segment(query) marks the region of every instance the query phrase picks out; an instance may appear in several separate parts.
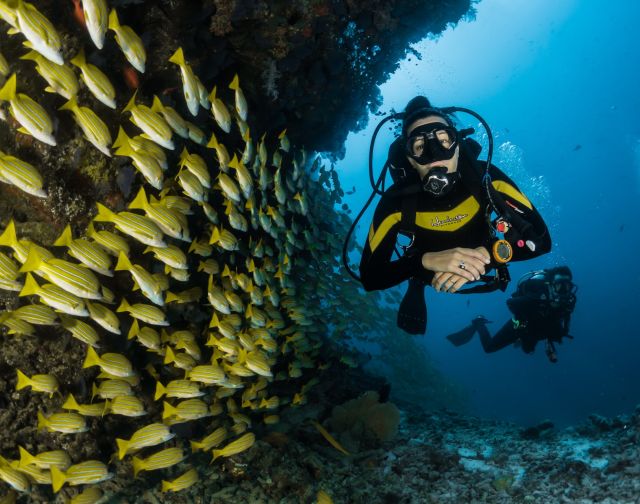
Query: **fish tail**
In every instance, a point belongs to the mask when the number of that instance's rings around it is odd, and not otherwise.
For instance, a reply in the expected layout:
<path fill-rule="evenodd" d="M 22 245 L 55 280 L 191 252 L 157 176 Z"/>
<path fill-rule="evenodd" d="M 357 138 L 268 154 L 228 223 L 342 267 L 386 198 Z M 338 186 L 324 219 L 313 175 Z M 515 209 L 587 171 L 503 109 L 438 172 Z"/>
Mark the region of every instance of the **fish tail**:
<path fill-rule="evenodd" d="M 216 137 L 214 133 L 212 133 L 209 141 L 206 145 L 207 148 L 218 148 L 219 146 L 219 144 Z"/>
<path fill-rule="evenodd" d="M 156 401 L 166 393 L 166 389 L 159 380 L 158 382 L 157 380 L 155 395 L 154 400 L 156 400 Z"/>
<path fill-rule="evenodd" d="M 96 395 L 98 395 L 99 390 L 97 386 L 94 381 L 94 383 L 92 385 L 92 394 L 91 401 L 92 399 L 92 402 Z"/>
<path fill-rule="evenodd" d="M 117 13 L 115 9 L 112 9 L 110 13 L 109 12 L 108 23 L 108 28 L 114 31 L 116 31 L 120 28 L 120 24 L 118 18 Z"/>
<path fill-rule="evenodd" d="M 60 236 L 53 244 L 55 246 L 64 246 L 69 247 L 73 240 L 71 229 L 70 225 L 67 225 Z"/>
<path fill-rule="evenodd" d="M 163 401 L 163 405 L 164 407 L 162 415 L 163 420 L 177 414 L 178 410 L 169 403 L 165 401 Z"/>
<path fill-rule="evenodd" d="M 239 88 L 239 79 L 238 74 L 235 74 L 235 75 L 232 81 L 229 86 L 230 89 L 234 90 L 238 90 Z"/>
<path fill-rule="evenodd" d="M 96 352 L 93 348 L 94 347 L 89 346 L 87 352 L 82 368 L 86 368 L 101 364 L 100 363 L 100 358 Z"/>
<path fill-rule="evenodd" d="M 66 480 L 66 476 L 56 465 L 52 465 L 50 469 L 51 473 L 52 483 L 54 493 L 56 493 L 61 489 L 64 484 Z"/>
<path fill-rule="evenodd" d="M 31 385 L 31 380 L 23 373 L 19 370 L 17 370 L 17 379 L 16 390 L 20 390 Z"/>
<path fill-rule="evenodd" d="M 191 448 L 192 452 L 194 452 L 202 449 L 204 445 L 203 444 L 203 443 L 195 441 L 190 441 Z"/>
<path fill-rule="evenodd" d="M 232 159 L 228 164 L 228 166 L 237 170 L 239 166 L 238 159 L 236 154 L 235 153 Z"/>
<path fill-rule="evenodd" d="M 138 209 L 145 210 L 148 208 L 149 204 L 146 193 L 143 186 L 141 187 L 136 196 L 129 204 L 128 207 L 130 209 Z"/>
<path fill-rule="evenodd" d="M 20 455 L 19 466 L 22 467 L 33 464 L 35 463 L 36 459 L 33 455 L 29 453 L 26 449 L 21 446 L 19 446 L 19 453 Z"/>
<path fill-rule="evenodd" d="M 41 411 L 38 411 L 37 417 L 38 419 L 37 425 L 37 429 L 40 430 L 46 428 L 48 424 L 47 420 L 44 416 Z"/>
<path fill-rule="evenodd" d="M 121 303 L 119 307 L 117 308 L 116 312 L 123 312 L 127 311 L 130 307 L 129 303 L 127 302 L 125 298 L 123 298 Z"/>
<path fill-rule="evenodd" d="M 216 462 L 215 461 L 216 459 L 222 456 L 223 456 L 223 450 L 213 450 L 212 453 L 212 459 L 210 463 Z"/>
<path fill-rule="evenodd" d="M 133 457 L 133 462 L 132 460 L 134 472 L 134 478 L 136 478 L 138 473 L 142 470 L 144 470 L 144 464 L 143 460 L 142 460 L 137 457 Z"/>
<path fill-rule="evenodd" d="M 25 60 L 30 60 L 35 61 L 37 62 L 41 56 L 40 56 L 38 52 L 33 50 L 31 50 L 22 56 L 20 56 L 20 59 Z"/>
<path fill-rule="evenodd" d="M 40 287 L 37 282 L 30 273 L 26 274 L 25 282 L 23 288 L 19 293 L 18 296 L 21 297 L 32 295 L 37 295 L 40 291 Z"/>
<path fill-rule="evenodd" d="M 85 53 L 83 48 L 81 48 L 77 55 L 73 57 L 70 61 L 70 63 L 80 68 L 84 67 L 86 63 Z"/>
<path fill-rule="evenodd" d="M 161 332 L 161 341 L 162 343 L 166 343 L 170 341 L 171 338 L 165 329 L 162 329 Z"/>
<path fill-rule="evenodd" d="M 164 110 L 164 106 L 157 95 L 154 95 L 151 110 L 157 113 L 162 113 Z"/>
<path fill-rule="evenodd" d="M 118 456 L 121 461 L 124 457 L 125 457 L 128 450 L 129 445 L 129 441 L 123 439 L 117 438 L 116 437 L 116 441 L 118 448 Z"/>
<path fill-rule="evenodd" d="M 114 222 L 116 215 L 115 213 L 105 206 L 99 203 L 97 203 L 98 214 L 94 218 L 95 221 L 101 222 Z"/>
<path fill-rule="evenodd" d="M 124 109 L 123 112 L 132 111 L 135 106 L 136 106 L 135 101 L 136 96 L 137 94 L 137 90 L 136 90 Z"/>
<path fill-rule="evenodd" d="M 42 258 L 38 252 L 35 246 L 30 246 L 29 250 L 28 255 L 25 262 L 22 266 L 19 271 L 22 272 L 29 272 L 37 270 L 42 266 L 43 262 Z"/>
<path fill-rule="evenodd" d="M 0 245 L 7 246 L 13 249 L 18 243 L 15 227 L 15 224 L 12 218 L 3 232 L 0 236 Z"/>
<path fill-rule="evenodd" d="M 204 271 L 205 267 L 205 262 L 203 261 L 199 261 L 198 268 L 197 267 L 197 272 L 199 272 Z M 189 252 L 192 252 L 191 248 L 190 246 Z"/>
<path fill-rule="evenodd" d="M 13 99 L 16 95 L 16 76 L 14 72 L 0 89 L 0 100 L 8 101 Z"/>
<path fill-rule="evenodd" d="M 215 85 L 208 97 L 210 101 L 211 102 L 213 103 L 216 98 L 217 87 Z"/>
<path fill-rule="evenodd" d="M 62 406 L 63 409 L 78 410 L 79 406 L 73 394 L 69 394 L 69 396 Z"/>
<path fill-rule="evenodd" d="M 183 51 L 181 47 L 179 47 L 169 59 L 168 61 L 172 63 L 174 63 L 180 66 L 184 66 L 186 64 L 185 61 Z"/>
<path fill-rule="evenodd" d="M 162 493 L 165 493 L 171 490 L 173 490 L 173 485 L 172 483 L 168 481 L 162 480 L 162 490 L 161 488 Z"/>
<path fill-rule="evenodd" d="M 220 234 L 219 230 L 217 226 L 213 226 L 212 234 L 210 240 L 209 239 L 209 244 L 213 244 L 217 243 L 220 239 Z"/>
<path fill-rule="evenodd" d="M 113 143 L 112 146 L 115 148 L 126 146 L 130 146 L 130 137 L 126 133 L 122 127 L 119 127 L 118 133 L 116 139 Z M 124 156 L 129 154 L 128 152 L 123 154 Z"/>
<path fill-rule="evenodd" d="M 67 110 L 74 111 L 78 109 L 77 101 L 75 96 L 72 96 L 66 103 L 61 106 L 58 110 Z"/>
<path fill-rule="evenodd" d="M 168 347 L 167 345 L 166 349 L 164 361 L 164 364 L 168 364 L 174 362 L 175 360 L 175 354 L 169 345 Z"/>
<path fill-rule="evenodd" d="M 165 301 L 165 303 L 169 303 L 180 300 L 179 296 L 169 291 L 167 291 Z"/>
<path fill-rule="evenodd" d="M 139 325 L 137 319 L 134 319 L 134 320 L 128 333 L 127 338 L 128 340 L 132 339 L 139 334 Z"/>

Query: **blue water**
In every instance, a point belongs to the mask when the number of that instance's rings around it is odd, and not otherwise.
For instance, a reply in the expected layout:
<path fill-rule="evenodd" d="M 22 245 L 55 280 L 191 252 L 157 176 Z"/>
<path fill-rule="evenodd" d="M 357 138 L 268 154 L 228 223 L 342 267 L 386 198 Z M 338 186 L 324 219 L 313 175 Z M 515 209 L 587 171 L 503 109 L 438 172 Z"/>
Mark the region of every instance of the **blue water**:
<path fill-rule="evenodd" d="M 495 322 L 490 327 L 494 333 L 509 316 L 504 302 L 516 283 L 505 293 L 464 296 L 428 292 L 429 328 L 421 342 L 447 376 L 469 389 L 473 414 L 528 424 L 547 418 L 561 425 L 578 422 L 591 413 L 610 415 L 631 411 L 640 401 L 640 333 L 636 319 L 640 312 L 640 278 L 638 204 L 640 193 L 640 61 L 637 38 L 640 2 L 625 0 L 612 7 L 610 2 L 566 0 L 484 0 L 477 4 L 477 18 L 447 30 L 438 40 L 425 40 L 415 47 L 423 59 L 409 58 L 381 89 L 383 100 L 381 111 L 400 110 L 416 94 L 426 94 L 436 106 L 458 105 L 476 110 L 490 123 L 497 141 L 496 164 L 513 177 L 542 213 L 552 231 L 553 251 L 546 256 L 510 267 L 514 280 L 527 271 L 557 264 L 569 264 L 579 287 L 577 306 L 573 316 L 571 334 L 576 338 L 558 347 L 559 362 L 553 366 L 546 358 L 542 344 L 532 356 L 512 347 L 487 356 L 476 339 L 465 347 L 453 348 L 443 337 L 465 325 L 480 312 Z M 344 188 L 357 187 L 357 192 L 346 201 L 357 212 L 370 192 L 366 164 L 370 136 L 380 117 L 372 116 L 367 130 L 350 135 L 346 147 L 346 157 L 338 165 Z M 385 130 L 377 143 L 375 167 L 380 170 L 392 135 Z M 363 244 L 372 211 L 365 216 L 357 238 Z"/>

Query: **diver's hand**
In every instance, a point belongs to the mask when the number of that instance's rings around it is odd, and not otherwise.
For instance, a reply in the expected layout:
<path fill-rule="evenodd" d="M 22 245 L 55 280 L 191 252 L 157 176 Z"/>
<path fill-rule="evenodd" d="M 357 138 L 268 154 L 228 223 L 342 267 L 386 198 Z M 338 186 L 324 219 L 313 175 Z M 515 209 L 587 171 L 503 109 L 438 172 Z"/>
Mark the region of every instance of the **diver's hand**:
<path fill-rule="evenodd" d="M 479 279 L 481 275 L 485 273 L 485 268 L 490 262 L 490 257 L 487 250 L 483 247 L 479 247 L 475 249 L 457 247 L 457 248 L 445 250 L 437 252 L 428 252 L 422 255 L 422 264 L 425 269 L 438 273 L 451 273 L 467 279 L 467 281 L 474 281 Z M 464 268 L 460 267 L 464 264 Z"/>
<path fill-rule="evenodd" d="M 454 273 L 444 272 L 439 272 L 434 275 L 431 285 L 437 292 L 455 293 L 466 284 L 470 281 L 466 278 Z"/>

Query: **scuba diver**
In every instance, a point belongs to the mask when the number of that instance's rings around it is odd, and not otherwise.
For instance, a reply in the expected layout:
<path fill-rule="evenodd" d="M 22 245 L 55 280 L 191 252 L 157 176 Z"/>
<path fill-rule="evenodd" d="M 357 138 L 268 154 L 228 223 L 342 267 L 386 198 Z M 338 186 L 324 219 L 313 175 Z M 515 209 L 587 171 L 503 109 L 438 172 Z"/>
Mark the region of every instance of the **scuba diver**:
<path fill-rule="evenodd" d="M 552 363 L 558 362 L 555 343 L 561 343 L 563 337 L 574 339 L 569 334 L 570 317 L 575 307 L 577 288 L 572 280 L 572 273 L 566 265 L 554 268 L 530 272 L 520 279 L 516 290 L 507 301 L 507 305 L 513 316 L 492 338 L 486 326 L 489 321 L 482 316 L 477 317 L 464 329 L 446 337 L 457 347 L 469 342 L 478 331 L 482 346 L 486 353 L 492 353 L 512 344 L 520 345 L 525 353 L 532 353 L 539 341 L 546 341 L 546 355 Z"/>
<path fill-rule="evenodd" d="M 471 110 L 457 107 L 434 108 L 425 96 L 417 96 L 410 101 L 403 112 L 384 119 L 375 131 L 370 148 L 369 171 L 374 193 L 356 219 L 346 239 L 343 251 L 343 261 L 352 275 L 359 280 L 367 291 L 391 288 L 409 279 L 408 289 L 399 307 L 397 325 L 409 334 L 425 334 L 427 314 L 423 291 L 428 283 L 438 292 L 459 293 L 489 292 L 498 289 L 505 290 L 509 280 L 506 262 L 530 259 L 551 251 L 551 241 L 546 224 L 533 205 L 512 180 L 491 163 L 493 140 L 489 126 L 480 116 Z M 346 257 L 347 244 L 357 222 L 376 194 L 381 194 L 369 231 L 360 264 L 360 278 L 348 268 Z M 372 153 L 376 135 L 383 123 L 390 119 L 402 119 L 402 134 L 391 144 L 387 162 L 378 181 L 374 184 L 372 166 Z M 489 147 L 486 163 L 477 159 L 482 148 L 477 142 L 467 137 L 474 129 L 457 130 L 452 119 L 453 112 L 466 112 L 478 118 L 487 132 Z M 384 180 L 388 169 L 395 183 L 384 191 Z M 408 245 L 396 244 L 399 239 L 409 241 Z M 491 270 L 495 270 L 495 276 L 485 275 Z M 463 289 L 467 283 L 480 283 Z M 399 258 L 392 258 L 394 250 Z"/>

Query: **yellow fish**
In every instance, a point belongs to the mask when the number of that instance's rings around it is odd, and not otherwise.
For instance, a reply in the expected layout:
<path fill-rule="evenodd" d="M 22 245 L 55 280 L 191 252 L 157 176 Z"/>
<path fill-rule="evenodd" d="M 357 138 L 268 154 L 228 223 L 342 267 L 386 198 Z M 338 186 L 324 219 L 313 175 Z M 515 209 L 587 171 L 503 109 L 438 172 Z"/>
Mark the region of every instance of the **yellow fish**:
<path fill-rule="evenodd" d="M 20 270 L 22 272 L 30 272 L 34 271 L 39 274 L 43 274 L 50 281 L 66 291 L 82 298 L 101 300 L 104 297 L 100 291 L 100 283 L 93 273 L 88 269 L 61 259 L 53 258 L 47 260 L 43 259 L 36 248 L 31 247 L 26 260 Z"/>
<path fill-rule="evenodd" d="M 33 391 L 48 393 L 51 398 L 54 393 L 58 391 L 59 387 L 59 383 L 55 376 L 48 374 L 41 374 L 30 377 L 27 376 L 19 370 L 17 370 L 17 379 L 16 390 L 20 390 L 27 387 L 31 387 Z"/>
<path fill-rule="evenodd" d="M 162 480 L 162 492 L 164 493 L 170 491 L 175 492 L 183 490 L 188 488 L 192 486 L 199 481 L 199 477 L 197 472 L 195 468 L 192 468 L 187 471 L 178 477 L 171 481 Z"/>
<path fill-rule="evenodd" d="M 45 429 L 51 432 L 59 432 L 68 434 L 86 432 L 88 429 L 84 417 L 76 413 L 55 413 L 47 418 L 38 410 L 38 430 Z"/>
<path fill-rule="evenodd" d="M 109 413 L 114 414 L 131 417 L 137 417 L 146 415 L 147 413 L 141 400 L 135 396 L 116 396 L 111 401 L 107 401 Z"/>
<path fill-rule="evenodd" d="M 104 495 L 102 491 L 96 487 L 90 487 L 82 492 L 75 495 L 69 502 L 69 504 L 96 504 L 101 501 Z"/>
<path fill-rule="evenodd" d="M 97 460 L 91 460 L 70 466 L 65 472 L 55 466 L 51 467 L 51 473 L 53 484 L 53 490 L 56 494 L 62 487 L 66 483 L 72 486 L 86 484 L 93 484 L 108 480 L 112 478 L 114 474 L 109 472 L 107 467 L 104 463 Z"/>
<path fill-rule="evenodd" d="M 157 352 L 161 351 L 160 335 L 154 329 L 147 327 L 140 328 L 138 321 L 134 319 L 127 337 L 129 339 L 137 338 L 140 344 L 141 344 L 146 348 Z"/>
<path fill-rule="evenodd" d="M 190 441 L 192 452 L 195 452 L 199 450 L 204 451 L 208 451 L 219 444 L 226 439 L 227 435 L 227 431 L 224 427 L 220 427 L 199 441 Z"/>
<path fill-rule="evenodd" d="M 86 304 L 88 308 L 90 318 L 104 329 L 114 334 L 121 335 L 120 326 L 120 321 L 113 311 L 101 304 L 87 301 Z"/>
<path fill-rule="evenodd" d="M 0 253 L 0 289 L 20 292 L 23 288 L 24 284 L 18 281 L 19 274 L 19 266 L 8 256 L 1 252 Z"/>
<path fill-rule="evenodd" d="M 116 438 L 116 442 L 118 447 L 118 456 L 120 460 L 124 458 L 127 453 L 135 451 L 145 447 L 155 446 L 165 442 L 173 438 L 176 435 L 170 431 L 168 426 L 160 423 L 152 423 L 136 431 L 129 440 Z"/>
<path fill-rule="evenodd" d="M 94 111 L 87 107 L 79 106 L 74 96 L 58 110 L 68 110 L 73 113 L 75 121 L 80 127 L 84 134 L 86 139 L 100 151 L 107 156 L 111 157 L 110 147 L 112 143 L 112 139 L 111 134 L 107 126 Z"/>
<path fill-rule="evenodd" d="M 25 493 L 29 492 L 31 486 L 29 478 L 17 469 L 8 464 L 0 464 L 0 479 L 19 492 Z"/>
<path fill-rule="evenodd" d="M 47 81 L 48 85 L 45 89 L 46 92 L 59 94 L 68 100 L 79 92 L 79 83 L 72 69 L 65 65 L 56 64 L 35 51 L 30 51 L 19 58 L 23 60 L 33 60 L 36 64 L 36 71 Z"/>
<path fill-rule="evenodd" d="M 199 108 L 199 96 L 198 83 L 191 67 L 185 60 L 182 48 L 180 46 L 173 55 L 169 58 L 169 62 L 177 64 L 180 67 L 183 86 L 183 92 L 188 109 L 193 116 L 197 116 Z"/>
<path fill-rule="evenodd" d="M 172 419 L 173 423 L 180 423 L 187 421 L 203 418 L 207 416 L 211 416 L 207 404 L 203 401 L 196 398 L 181 401 L 176 408 L 164 400 L 163 405 L 163 412 L 162 416 L 163 420 L 170 418 Z"/>
<path fill-rule="evenodd" d="M 243 121 L 247 121 L 248 109 L 246 99 L 242 90 L 239 84 L 239 78 L 236 73 L 229 87 L 231 89 L 235 91 L 235 108 L 238 115 Z"/>
<path fill-rule="evenodd" d="M 19 466 L 33 465 L 41 469 L 49 469 L 53 466 L 56 466 L 65 471 L 71 464 L 71 460 L 68 454 L 63 450 L 57 450 L 38 453 L 38 454 L 34 456 L 21 446 L 19 446 L 19 451 L 20 455 Z"/>
<path fill-rule="evenodd" d="M 29 42 L 28 46 L 32 48 L 53 62 L 59 64 L 64 63 L 61 53 L 61 38 L 52 23 L 41 13 L 36 8 L 33 4 L 18 0 L 17 2 L 16 15 L 19 31 L 26 37 Z"/>
<path fill-rule="evenodd" d="M 223 449 L 213 450 L 213 461 L 220 457 L 228 457 L 242 452 L 250 448 L 254 444 L 255 440 L 255 435 L 252 433 L 247 433 L 234 441 L 225 446 Z"/>
<path fill-rule="evenodd" d="M 87 62 L 84 53 L 84 49 L 79 50 L 81 51 L 69 61 L 81 70 L 82 78 L 88 88 L 95 98 L 110 108 L 115 109 L 116 105 L 115 99 L 116 95 L 115 89 L 107 76 L 97 67 Z"/>
<path fill-rule="evenodd" d="M 135 478 L 140 471 L 148 470 L 155 470 L 173 466 L 183 461 L 186 457 L 181 448 L 177 447 L 167 448 L 150 456 L 145 459 L 141 459 L 134 456 L 133 459 L 134 476 Z"/>
<path fill-rule="evenodd" d="M 216 150 L 216 153 L 219 164 L 222 171 L 227 171 L 227 167 L 229 162 L 231 158 L 230 157 L 227 149 L 223 144 L 219 143 L 214 133 L 212 133 L 209 141 L 206 146 L 208 148 L 212 148 Z"/>
<path fill-rule="evenodd" d="M 132 317 L 152 325 L 168 326 L 169 324 L 163 311 L 155 306 L 151 305 L 138 303 L 139 304 L 129 305 L 127 301 L 123 298 L 120 307 L 115 311 L 120 312 L 129 312 Z"/>
<path fill-rule="evenodd" d="M 139 36 L 135 33 L 131 27 L 124 25 L 120 25 L 116 10 L 112 8 L 108 18 L 108 28 L 114 31 L 116 36 L 116 41 L 121 49 L 125 57 L 134 68 L 142 73 L 145 73 L 146 52 L 142 41 Z"/>
<path fill-rule="evenodd" d="M 202 396 L 206 393 L 200 390 L 198 383 L 192 382 L 188 380 L 173 380 L 168 383 L 166 387 L 162 385 L 162 383 L 158 381 L 156 385 L 155 399 L 156 401 L 164 395 L 168 397 L 183 398 L 192 398 Z"/>
<path fill-rule="evenodd" d="M 83 416 L 103 416 L 107 411 L 107 405 L 106 401 L 101 403 L 85 404 L 79 404 L 73 395 L 70 393 L 67 399 L 62 406 L 63 409 L 73 410 L 76 411 Z"/>
<path fill-rule="evenodd" d="M 155 94 L 154 97 L 151 109 L 155 112 L 161 114 L 174 132 L 183 138 L 189 138 L 189 128 L 187 122 L 179 115 L 177 111 L 168 105 L 164 105 Z"/>
<path fill-rule="evenodd" d="M 6 154 L 0 151 L 0 181 L 14 185 L 27 193 L 37 197 L 43 198 L 47 197 L 47 193 L 43 190 L 43 179 L 40 173 L 34 166 L 15 157 Z"/>
<path fill-rule="evenodd" d="M 106 230 L 96 230 L 92 222 L 88 225 L 87 232 L 87 236 L 93 240 L 109 253 L 117 257 L 121 251 L 128 255 L 130 250 L 127 241 L 121 236 Z"/>
<path fill-rule="evenodd" d="M 150 300 L 157 305 L 164 306 L 163 292 L 155 278 L 146 270 L 141 266 L 132 264 L 126 255 L 121 252 L 119 256 L 115 271 L 129 271 L 143 294 Z"/>
<path fill-rule="evenodd" d="M 158 144 L 170 150 L 174 150 L 175 146 L 172 140 L 172 130 L 163 117 L 145 105 L 135 103 L 137 92 L 136 91 L 122 112 L 130 112 L 131 116 L 130 120 L 144 132 L 149 138 Z"/>
<path fill-rule="evenodd" d="M 231 127 L 231 117 L 229 112 L 226 106 L 222 101 L 222 100 L 216 97 L 216 86 L 214 86 L 213 89 L 208 98 L 211 103 L 211 109 L 215 120 L 219 127 L 226 133 L 230 133 Z"/>
<path fill-rule="evenodd" d="M 98 49 L 102 49 L 104 44 L 105 37 L 108 26 L 108 9 L 106 0 L 83 0 L 82 3 L 86 26 L 90 36 L 93 42 Z"/>
<path fill-rule="evenodd" d="M 153 187 L 159 190 L 163 188 L 164 178 L 163 169 L 157 157 L 156 157 L 146 150 L 142 149 L 138 150 L 134 148 L 131 140 L 126 134 L 122 128 L 119 128 L 118 135 L 113 145 L 117 148 L 115 154 L 119 156 L 125 156 L 130 158 L 134 166 L 143 176 L 148 183 Z"/>
<path fill-rule="evenodd" d="M 101 247 L 85 238 L 73 239 L 72 233 L 70 225 L 67 225 L 58 239 L 54 242 L 53 246 L 64 246 L 68 248 L 68 253 L 90 269 L 98 273 L 111 277 L 114 275 L 111 269 L 111 260 Z"/>
<path fill-rule="evenodd" d="M 60 316 L 63 327 L 71 333 L 73 337 L 93 347 L 97 347 L 100 340 L 99 335 L 93 327 L 86 323 L 73 317 L 62 314 Z"/>
<path fill-rule="evenodd" d="M 189 153 L 185 147 L 180 156 L 180 168 L 185 167 L 194 175 L 198 178 L 203 187 L 209 189 L 211 185 L 209 169 L 206 163 L 202 157 L 194 153 L 194 154 Z"/>
<path fill-rule="evenodd" d="M 57 146 L 56 141 L 53 135 L 53 122 L 43 107 L 25 94 L 16 92 L 16 76 L 14 72 L 7 80 L 0 90 L 0 100 L 9 101 L 10 111 L 12 116 L 21 126 L 18 131 L 30 135 L 39 140 L 51 146 Z"/>
<path fill-rule="evenodd" d="M 144 244 L 156 247 L 166 247 L 167 245 L 163 240 L 163 233 L 154 222 L 147 217 L 129 212 L 121 212 L 117 214 L 112 211 L 103 205 L 97 202 L 98 214 L 93 220 L 114 223 L 117 229 Z"/>
<path fill-rule="evenodd" d="M 98 355 L 91 345 L 87 350 L 87 354 L 84 361 L 82 369 L 94 366 L 98 366 L 104 371 L 119 377 L 126 377 L 134 375 L 135 373 L 130 362 L 124 355 L 116 353 L 106 353 L 101 356 Z"/>

